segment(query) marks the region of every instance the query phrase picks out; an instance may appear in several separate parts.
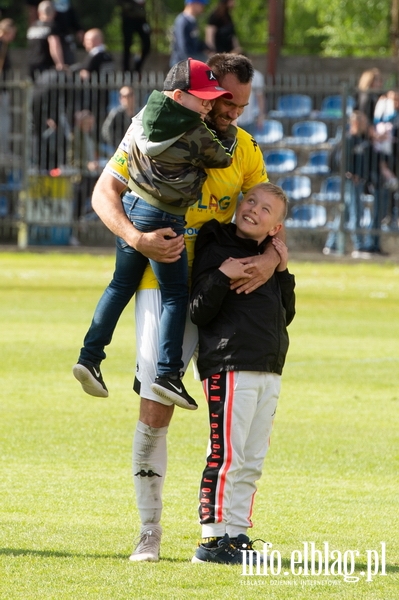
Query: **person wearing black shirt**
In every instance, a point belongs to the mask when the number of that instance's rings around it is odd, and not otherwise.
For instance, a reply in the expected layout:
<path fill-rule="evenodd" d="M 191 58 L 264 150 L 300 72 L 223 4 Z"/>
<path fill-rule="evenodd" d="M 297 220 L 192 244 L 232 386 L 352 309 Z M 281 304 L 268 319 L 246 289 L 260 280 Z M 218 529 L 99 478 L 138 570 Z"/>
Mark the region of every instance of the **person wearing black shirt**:
<path fill-rule="evenodd" d="M 237 37 L 234 23 L 232 17 L 231 12 L 235 4 L 234 0 L 219 0 L 217 7 L 209 16 L 205 33 L 206 36 L 205 40 L 208 47 L 216 53 L 240 53 L 241 49 Z"/>

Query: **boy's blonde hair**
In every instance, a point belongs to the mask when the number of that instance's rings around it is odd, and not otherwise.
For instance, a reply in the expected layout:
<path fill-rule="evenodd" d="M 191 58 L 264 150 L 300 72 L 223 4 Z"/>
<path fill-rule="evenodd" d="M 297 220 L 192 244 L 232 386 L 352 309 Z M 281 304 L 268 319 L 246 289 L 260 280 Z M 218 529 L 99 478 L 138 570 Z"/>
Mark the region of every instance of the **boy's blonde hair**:
<path fill-rule="evenodd" d="M 263 182 L 256 185 L 251 188 L 259 188 L 265 192 L 271 194 L 282 201 L 284 205 L 284 209 L 282 215 L 282 221 L 284 221 L 287 215 L 288 211 L 288 207 L 289 201 L 287 196 L 282 188 L 270 182 Z"/>

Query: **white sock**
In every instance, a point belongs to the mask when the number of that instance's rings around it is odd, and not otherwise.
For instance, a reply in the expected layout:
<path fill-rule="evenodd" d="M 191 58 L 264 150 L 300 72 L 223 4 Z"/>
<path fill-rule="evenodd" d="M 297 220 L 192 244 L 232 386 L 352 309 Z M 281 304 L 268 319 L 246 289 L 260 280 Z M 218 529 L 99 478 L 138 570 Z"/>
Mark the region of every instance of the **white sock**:
<path fill-rule="evenodd" d="M 138 421 L 133 443 L 133 477 L 135 486 L 137 506 L 142 524 L 151 523 L 159 523 L 161 519 L 162 507 L 162 491 L 166 472 L 167 460 L 167 452 L 166 435 L 169 427 L 154 428 Z"/>

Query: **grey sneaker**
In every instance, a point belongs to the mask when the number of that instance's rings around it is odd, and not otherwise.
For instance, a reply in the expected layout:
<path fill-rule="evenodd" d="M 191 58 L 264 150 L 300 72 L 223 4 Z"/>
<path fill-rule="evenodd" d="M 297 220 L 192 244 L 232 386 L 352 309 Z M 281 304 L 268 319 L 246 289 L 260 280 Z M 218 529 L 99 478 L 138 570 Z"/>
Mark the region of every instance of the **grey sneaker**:
<path fill-rule="evenodd" d="M 109 394 L 106 386 L 103 380 L 100 368 L 78 362 L 73 368 L 73 374 L 77 380 L 81 383 L 83 390 L 88 394 L 93 396 L 106 398 Z"/>
<path fill-rule="evenodd" d="M 148 524 L 142 526 L 138 543 L 133 553 L 129 558 L 130 561 L 146 561 L 157 562 L 159 559 L 162 528 L 160 525 L 152 524 Z"/>

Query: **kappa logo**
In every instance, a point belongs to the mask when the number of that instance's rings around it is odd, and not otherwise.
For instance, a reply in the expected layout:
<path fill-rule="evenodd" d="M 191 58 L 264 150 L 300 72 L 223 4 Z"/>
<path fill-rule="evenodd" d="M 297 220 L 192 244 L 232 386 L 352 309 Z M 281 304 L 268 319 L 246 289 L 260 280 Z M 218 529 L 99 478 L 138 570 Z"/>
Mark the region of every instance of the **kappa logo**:
<path fill-rule="evenodd" d="M 146 477 L 150 477 L 148 478 L 155 477 L 160 477 L 162 476 L 158 474 L 151 470 L 145 471 L 143 468 L 142 470 L 136 473 L 135 472 L 135 476 Z"/>
<path fill-rule="evenodd" d="M 209 80 L 212 81 L 212 80 L 217 81 L 217 79 L 213 71 L 211 70 L 210 70 L 206 72 Z"/>

